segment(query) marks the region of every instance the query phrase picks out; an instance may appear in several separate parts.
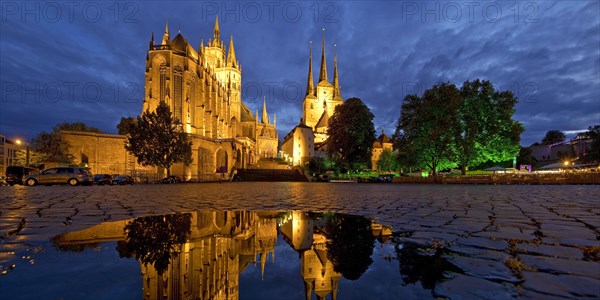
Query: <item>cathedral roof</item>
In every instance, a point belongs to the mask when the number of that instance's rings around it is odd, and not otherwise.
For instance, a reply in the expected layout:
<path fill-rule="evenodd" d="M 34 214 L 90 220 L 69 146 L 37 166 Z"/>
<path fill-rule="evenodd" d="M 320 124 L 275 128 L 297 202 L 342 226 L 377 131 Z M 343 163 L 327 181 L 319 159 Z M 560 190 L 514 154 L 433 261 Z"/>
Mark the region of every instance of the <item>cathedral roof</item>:
<path fill-rule="evenodd" d="M 241 122 L 245 122 L 250 121 L 254 122 L 256 120 L 255 116 L 253 116 L 248 107 L 242 102 L 241 105 Z"/>
<path fill-rule="evenodd" d="M 382 132 L 382 133 L 376 140 L 373 145 L 373 148 L 383 148 L 385 143 L 392 143 L 391 138 L 389 138 L 386 134 Z"/>
<path fill-rule="evenodd" d="M 328 126 L 329 119 L 327 111 L 325 110 L 321 116 L 318 122 L 317 123 L 316 128 L 327 128 Z"/>
<path fill-rule="evenodd" d="M 177 51 L 186 52 L 187 42 L 187 41 L 179 32 L 176 37 L 173 39 L 172 44 L 172 49 Z"/>
<path fill-rule="evenodd" d="M 391 143 L 391 138 L 390 138 L 384 133 L 383 133 L 376 139 L 381 143 Z"/>
<path fill-rule="evenodd" d="M 316 85 L 318 86 L 333 87 L 333 85 L 329 82 L 325 80 L 321 81 Z"/>

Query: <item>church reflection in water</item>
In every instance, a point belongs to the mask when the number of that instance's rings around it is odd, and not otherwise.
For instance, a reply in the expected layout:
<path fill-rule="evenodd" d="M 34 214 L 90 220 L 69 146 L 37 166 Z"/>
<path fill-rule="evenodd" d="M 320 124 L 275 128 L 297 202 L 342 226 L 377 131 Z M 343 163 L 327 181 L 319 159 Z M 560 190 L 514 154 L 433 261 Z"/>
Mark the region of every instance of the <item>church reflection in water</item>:
<path fill-rule="evenodd" d="M 339 283 L 342 277 L 352 280 L 359 278 L 369 267 L 375 239 L 384 239 L 392 234 L 391 228 L 373 222 L 362 217 L 330 213 L 308 213 L 300 211 L 277 212 L 273 211 L 260 212 L 238 211 L 199 211 L 190 213 L 146 217 L 129 220 L 102 223 L 90 228 L 60 235 L 53 239 L 54 245 L 63 250 L 82 250 L 85 246 L 116 240 L 119 256 L 136 258 L 140 262 L 142 278 L 142 294 L 144 299 L 239 299 L 239 276 L 251 263 L 259 263 L 263 277 L 267 261 L 275 261 L 275 247 L 280 233 L 284 241 L 298 253 L 301 262 L 300 271 L 304 284 L 306 299 L 310 299 L 315 295 L 317 299 L 336 299 Z"/>

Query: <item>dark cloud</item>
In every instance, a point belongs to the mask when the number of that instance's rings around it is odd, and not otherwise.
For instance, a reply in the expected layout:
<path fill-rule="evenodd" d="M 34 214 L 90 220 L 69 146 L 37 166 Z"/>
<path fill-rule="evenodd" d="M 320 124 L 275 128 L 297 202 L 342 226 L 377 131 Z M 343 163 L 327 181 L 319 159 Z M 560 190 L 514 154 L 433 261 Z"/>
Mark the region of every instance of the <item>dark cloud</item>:
<path fill-rule="evenodd" d="M 145 57 L 151 33 L 160 41 L 166 17 L 173 37 L 179 30 L 196 49 L 203 37 L 205 42 L 212 37 L 215 7 L 219 9 L 222 39 L 226 41 L 233 35 L 237 55 L 243 67 L 244 98 L 251 110 L 261 109 L 263 96 L 267 96 L 270 115 L 277 114 L 277 124 L 283 137 L 301 118 L 301 102 L 306 84 L 309 41 L 313 40 L 313 70 L 319 70 L 322 27 L 325 31 L 329 77 L 333 75 L 333 44 L 337 44 L 338 63 L 343 97 L 361 97 L 373 111 L 377 128 L 383 127 L 388 133 L 393 132 L 403 97 L 410 93 L 419 93 L 437 82 L 450 81 L 458 84 L 476 78 L 491 80 L 499 88 L 512 90 L 520 100 L 515 117 L 527 127 L 521 143 L 529 144 L 540 139 L 548 129 L 575 131 L 600 122 L 600 5 L 598 1 L 482 2 L 413 1 L 381 2 L 281 2 L 274 6 L 269 2 L 167 2 L 120 2 L 117 11 L 113 2 L 78 2 L 71 21 L 66 9 L 56 23 L 44 8 L 45 2 L 28 1 L 29 8 L 39 4 L 39 15 L 21 15 L 21 2 L 3 2 L 0 31 L 0 75 L 2 83 L 2 101 L 0 105 L 0 132 L 9 136 L 31 137 L 61 121 L 83 121 L 112 133 L 120 117 L 138 115 L 141 110 L 144 80 Z M 89 6 L 100 6 L 102 13 L 96 20 Z M 222 13 L 224 8 L 231 9 L 231 14 Z M 82 7 L 88 7 L 87 18 Z"/>

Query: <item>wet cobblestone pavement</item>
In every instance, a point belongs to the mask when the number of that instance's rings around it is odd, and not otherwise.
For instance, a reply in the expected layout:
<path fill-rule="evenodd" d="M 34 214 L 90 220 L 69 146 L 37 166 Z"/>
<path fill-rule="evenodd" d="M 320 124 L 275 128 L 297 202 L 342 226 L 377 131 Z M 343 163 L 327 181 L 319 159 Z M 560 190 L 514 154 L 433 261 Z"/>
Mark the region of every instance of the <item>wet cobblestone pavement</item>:
<path fill-rule="evenodd" d="M 423 246 L 427 249 L 444 249 L 442 257 L 462 271 L 447 274 L 448 279 L 433 287 L 432 296 L 456 299 L 463 298 L 600 298 L 600 186 L 521 186 L 345 184 L 293 183 L 225 183 L 220 184 L 198 184 L 73 187 L 64 186 L 38 187 L 0 187 L 0 270 L 8 276 L 17 256 L 19 260 L 28 259 L 27 253 L 35 254 L 34 241 L 47 241 L 58 234 L 88 228 L 102 222 L 123 220 L 145 216 L 206 209 L 219 210 L 298 210 L 320 212 L 332 211 L 366 217 L 393 228 L 394 240 Z"/>

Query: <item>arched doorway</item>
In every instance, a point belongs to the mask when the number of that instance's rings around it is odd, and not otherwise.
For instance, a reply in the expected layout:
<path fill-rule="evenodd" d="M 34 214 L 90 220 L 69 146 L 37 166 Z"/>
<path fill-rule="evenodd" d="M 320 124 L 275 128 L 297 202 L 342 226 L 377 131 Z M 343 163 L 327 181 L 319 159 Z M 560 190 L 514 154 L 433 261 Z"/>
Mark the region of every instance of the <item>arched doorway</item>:
<path fill-rule="evenodd" d="M 209 150 L 205 148 L 199 147 L 198 150 L 198 174 L 205 174 L 212 173 L 213 171 L 213 166 L 211 161 L 210 152 Z"/>
<path fill-rule="evenodd" d="M 236 154 L 236 160 L 235 165 L 237 169 L 242 169 L 243 167 L 243 158 L 242 153 L 240 149 L 237 149 Z"/>
<path fill-rule="evenodd" d="M 222 149 L 218 149 L 216 153 L 216 172 L 219 173 L 227 173 L 229 169 L 228 162 L 228 156 L 226 151 Z"/>

